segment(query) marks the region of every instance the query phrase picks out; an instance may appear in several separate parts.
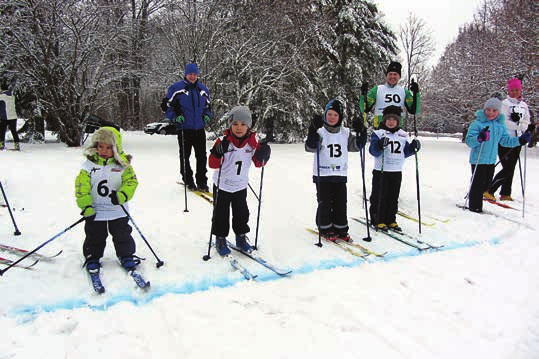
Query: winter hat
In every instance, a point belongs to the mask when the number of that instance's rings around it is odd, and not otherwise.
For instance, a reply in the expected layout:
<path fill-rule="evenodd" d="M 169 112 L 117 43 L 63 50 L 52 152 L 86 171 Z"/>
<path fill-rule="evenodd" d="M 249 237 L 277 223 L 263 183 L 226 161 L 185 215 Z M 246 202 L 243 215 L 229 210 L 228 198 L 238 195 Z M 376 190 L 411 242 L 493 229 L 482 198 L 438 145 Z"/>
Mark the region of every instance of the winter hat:
<path fill-rule="evenodd" d="M 521 91 L 522 91 L 522 85 L 521 80 L 520 80 L 517 78 L 513 78 L 509 80 L 508 81 L 507 85 L 508 91 L 509 91 L 513 89 L 517 89 Z"/>
<path fill-rule="evenodd" d="M 98 143 L 103 143 L 108 145 L 112 145 L 113 152 L 113 156 L 116 161 L 123 166 L 128 166 L 132 157 L 131 155 L 127 155 L 123 152 L 122 141 L 121 135 L 119 131 L 112 127 L 101 127 L 93 134 L 90 141 L 88 145 L 83 152 L 83 154 L 89 157 L 94 156 L 97 152 L 97 147 Z"/>
<path fill-rule="evenodd" d="M 252 121 L 251 112 L 248 107 L 244 106 L 237 106 L 231 109 L 228 115 L 229 123 L 231 125 L 233 121 L 238 121 L 247 125 L 250 129 L 252 125 Z"/>
<path fill-rule="evenodd" d="M 386 71 L 386 75 L 390 72 L 395 72 L 399 74 L 400 77 L 401 75 L 401 71 L 402 65 L 398 62 L 391 61 Z"/>
<path fill-rule="evenodd" d="M 498 110 L 499 113 L 501 111 L 502 103 L 498 98 L 493 97 L 488 100 L 485 103 L 483 107 L 483 109 L 485 109 L 490 108 Z"/>
<path fill-rule="evenodd" d="M 390 118 L 394 118 L 398 121 L 400 120 L 402 109 L 400 106 L 391 105 L 386 107 L 385 107 L 383 111 L 383 122 L 388 119 Z"/>
<path fill-rule="evenodd" d="M 185 70 L 185 76 L 187 76 L 189 74 L 193 73 L 197 75 L 199 74 L 198 68 L 196 64 L 194 63 L 190 63 L 186 65 Z"/>
<path fill-rule="evenodd" d="M 332 99 L 334 100 L 329 101 L 325 108 L 323 120 L 326 125 L 333 127 L 340 127 L 343 121 L 344 109 L 343 103 L 340 100 L 336 99 Z M 338 123 L 332 126 L 327 123 L 326 116 L 328 110 L 332 110 L 338 113 L 339 117 Z"/>

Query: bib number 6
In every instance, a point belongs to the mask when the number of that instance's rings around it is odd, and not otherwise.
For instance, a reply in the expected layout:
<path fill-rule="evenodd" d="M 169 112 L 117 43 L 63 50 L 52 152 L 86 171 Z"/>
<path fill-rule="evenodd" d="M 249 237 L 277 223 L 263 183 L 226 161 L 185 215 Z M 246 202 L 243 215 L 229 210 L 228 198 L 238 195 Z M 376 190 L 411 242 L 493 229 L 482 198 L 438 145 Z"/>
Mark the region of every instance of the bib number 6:
<path fill-rule="evenodd" d="M 97 186 L 97 192 L 100 196 L 105 197 L 107 197 L 110 193 L 110 191 L 107 185 L 108 180 L 104 180 L 100 182 L 99 182 Z"/>

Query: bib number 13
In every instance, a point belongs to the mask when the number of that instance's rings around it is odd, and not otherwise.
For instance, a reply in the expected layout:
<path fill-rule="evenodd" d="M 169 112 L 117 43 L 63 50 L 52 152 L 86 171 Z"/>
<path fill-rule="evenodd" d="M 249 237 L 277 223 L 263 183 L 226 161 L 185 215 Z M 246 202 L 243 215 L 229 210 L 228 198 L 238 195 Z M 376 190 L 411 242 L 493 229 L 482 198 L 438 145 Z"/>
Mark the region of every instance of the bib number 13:
<path fill-rule="evenodd" d="M 330 144 L 326 147 L 328 147 L 330 151 L 330 157 L 340 157 L 342 156 L 341 145 L 339 144 Z"/>

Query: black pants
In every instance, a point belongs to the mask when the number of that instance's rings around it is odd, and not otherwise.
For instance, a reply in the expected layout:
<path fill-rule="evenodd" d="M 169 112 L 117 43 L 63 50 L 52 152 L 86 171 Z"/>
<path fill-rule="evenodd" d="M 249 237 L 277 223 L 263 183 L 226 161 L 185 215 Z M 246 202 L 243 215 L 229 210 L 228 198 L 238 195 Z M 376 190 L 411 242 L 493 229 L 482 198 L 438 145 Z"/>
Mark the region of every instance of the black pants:
<path fill-rule="evenodd" d="M 347 187 L 346 182 L 327 182 L 321 181 L 316 183 L 317 191 L 317 198 L 318 204 L 316 216 L 316 223 L 322 234 L 331 232 L 340 233 L 348 232 L 347 209 Z"/>
<path fill-rule="evenodd" d="M 398 210 L 398 203 L 402 179 L 402 172 L 382 172 L 378 170 L 373 170 L 372 185 L 372 189 L 370 199 L 370 207 L 369 211 L 371 218 L 371 222 L 373 225 L 382 224 L 388 225 L 396 222 L 396 217 Z"/>
<path fill-rule="evenodd" d="M 110 232 L 115 247 L 116 255 L 119 257 L 128 257 L 133 256 L 136 250 L 135 242 L 131 234 L 132 229 L 128 222 L 128 217 L 124 217 L 108 221 L 86 221 L 84 229 L 85 229 L 86 237 L 83 246 L 83 254 L 86 258 L 99 259 L 103 256 L 106 244 L 106 240 L 109 232 Z"/>
<path fill-rule="evenodd" d="M 498 153 L 502 169 L 497 173 L 489 187 L 488 192 L 493 195 L 501 185 L 500 195 L 505 196 L 510 196 L 512 192 L 512 184 L 515 170 L 520 154 L 521 150 L 520 146 L 513 148 L 507 148 L 500 145 L 498 147 Z"/>
<path fill-rule="evenodd" d="M 228 237 L 230 226 L 230 206 L 232 209 L 232 229 L 235 234 L 244 234 L 250 231 L 248 224 L 249 218 L 249 210 L 247 204 L 247 189 L 232 193 L 221 190 L 217 193 L 217 187 L 214 186 L 213 192 L 216 199 L 214 213 L 214 217 L 212 227 L 212 232 L 215 236 L 222 237 Z"/>
<path fill-rule="evenodd" d="M 468 198 L 468 206 L 471 211 L 478 212 L 482 212 L 483 200 L 483 193 L 487 191 L 488 187 L 492 180 L 494 172 L 495 164 L 485 164 L 477 165 L 471 164 L 472 174 L 475 172 L 472 183 L 470 187 L 470 192 Z"/>
<path fill-rule="evenodd" d="M 206 149 L 206 135 L 204 129 L 195 130 L 191 130 L 182 130 L 178 131 L 178 138 L 180 161 L 180 166 L 183 182 L 187 185 L 194 185 L 195 183 L 193 179 L 193 171 L 190 164 L 190 157 L 192 148 L 194 149 L 196 161 L 196 184 L 199 186 L 207 186 L 207 175 L 206 177 L 207 169 L 206 164 L 207 160 Z"/>
<path fill-rule="evenodd" d="M 14 142 L 17 143 L 19 142 L 19 137 L 16 128 L 17 121 L 18 120 L 15 119 L 11 120 L 0 120 L 0 142 L 5 142 L 5 138 L 6 130 L 8 127 L 11 132 L 13 139 Z"/>

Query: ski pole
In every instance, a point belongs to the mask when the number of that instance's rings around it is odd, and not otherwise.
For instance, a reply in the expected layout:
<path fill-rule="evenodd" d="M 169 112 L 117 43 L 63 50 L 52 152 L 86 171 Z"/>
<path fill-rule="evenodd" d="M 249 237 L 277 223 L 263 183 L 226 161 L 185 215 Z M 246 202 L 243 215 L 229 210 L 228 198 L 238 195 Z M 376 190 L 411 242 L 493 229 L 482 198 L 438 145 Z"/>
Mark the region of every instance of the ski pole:
<path fill-rule="evenodd" d="M 416 167 L 416 190 L 417 196 L 418 214 L 418 218 L 419 234 L 421 234 L 421 216 L 420 195 L 419 173 L 418 157 L 417 152 L 414 148 L 414 152 Z M 413 116 L 414 128 L 414 139 L 418 137 L 418 133 L 416 123 L 416 116 L 415 112 Z"/>
<path fill-rule="evenodd" d="M 321 203 L 320 198 L 321 196 L 319 191 L 321 190 L 320 185 L 320 137 L 317 142 L 316 156 L 317 166 L 317 196 L 318 202 L 317 215 L 318 237 L 318 243 L 315 244 L 316 246 L 321 247 L 323 246 L 321 242 L 320 220 L 320 205 Z"/>
<path fill-rule="evenodd" d="M 211 241 L 212 235 L 215 219 L 216 206 L 217 204 L 219 191 L 221 174 L 223 161 L 224 161 L 224 155 L 220 160 L 218 175 L 217 185 L 215 189 L 214 190 L 214 200 L 213 202 L 211 226 L 208 244 L 208 249 L 207 254 L 203 256 L 203 261 L 207 261 L 211 258 L 210 254 L 211 248 Z"/>
<path fill-rule="evenodd" d="M 366 195 L 365 173 L 365 147 L 363 147 L 360 151 L 361 168 L 362 174 L 362 179 L 363 185 L 362 185 L 364 205 L 365 209 L 366 226 L 367 232 L 367 237 L 363 238 L 363 240 L 368 242 L 372 241 L 372 239 L 370 235 L 369 220 L 369 214 Z"/>
<path fill-rule="evenodd" d="M 21 233 L 18 228 L 13 215 L 12 212 L 11 207 L 9 203 L 3 187 L 1 181 L 0 182 L 0 188 L 10 215 L 13 224 L 15 229 L 14 234 L 15 236 L 21 235 Z"/>
<path fill-rule="evenodd" d="M 34 249 L 26 254 L 22 257 L 5 268 L 4 269 L 0 269 L 0 276 L 1 276 L 8 270 L 14 266 L 15 266 L 23 260 L 30 256 L 49 243 L 53 241 L 80 223 L 86 220 L 82 217 L 74 223 L 57 234 L 48 240 L 44 242 Z"/>
<path fill-rule="evenodd" d="M 524 201 L 525 195 L 525 177 L 523 177 L 523 173 L 520 156 L 519 154 L 518 160 L 519 170 L 521 186 L 521 191 L 523 199 L 523 203 L 522 216 L 524 219 L 524 213 L 525 199 Z M 525 157 L 526 159 L 526 148 L 524 145 L 524 149 Z"/>
<path fill-rule="evenodd" d="M 265 162 L 262 162 L 261 174 L 260 185 L 258 200 L 258 208 L 257 219 L 255 239 L 254 249 L 256 250 L 257 248 L 258 235 L 259 231 L 259 227 L 261 208 L 262 195 L 263 183 L 264 172 L 265 166 Z"/>
<path fill-rule="evenodd" d="M 187 197 L 187 188 L 186 177 L 187 179 L 186 172 L 186 158 L 184 140 L 184 131 L 182 128 L 181 133 L 181 155 L 182 165 L 183 169 L 182 174 L 184 182 L 184 193 L 185 207 L 184 212 L 189 212 L 188 208 Z"/>
<path fill-rule="evenodd" d="M 481 157 L 482 150 L 483 148 L 484 142 L 485 141 L 481 142 L 480 150 L 479 151 L 477 160 L 473 170 L 472 178 L 471 179 L 470 184 L 466 197 L 464 205 L 464 207 L 468 207 L 467 205 L 469 202 L 469 197 L 470 193 L 473 183 L 477 169 L 479 161 Z M 486 128 L 488 131 L 488 126 Z"/>
<path fill-rule="evenodd" d="M 127 216 L 128 218 L 137 230 L 143 240 L 150 250 L 157 260 L 156 267 L 158 268 L 165 264 L 164 263 L 157 255 L 154 251 L 137 225 L 130 214 L 128 212 L 123 205 L 122 203 L 120 206 Z"/>
<path fill-rule="evenodd" d="M 383 184 L 384 167 L 385 157 L 385 146 L 382 153 L 382 159 L 380 175 L 379 186 L 378 201 L 377 206 L 376 219 L 377 225 L 379 224 L 381 207 L 382 198 Z"/>

